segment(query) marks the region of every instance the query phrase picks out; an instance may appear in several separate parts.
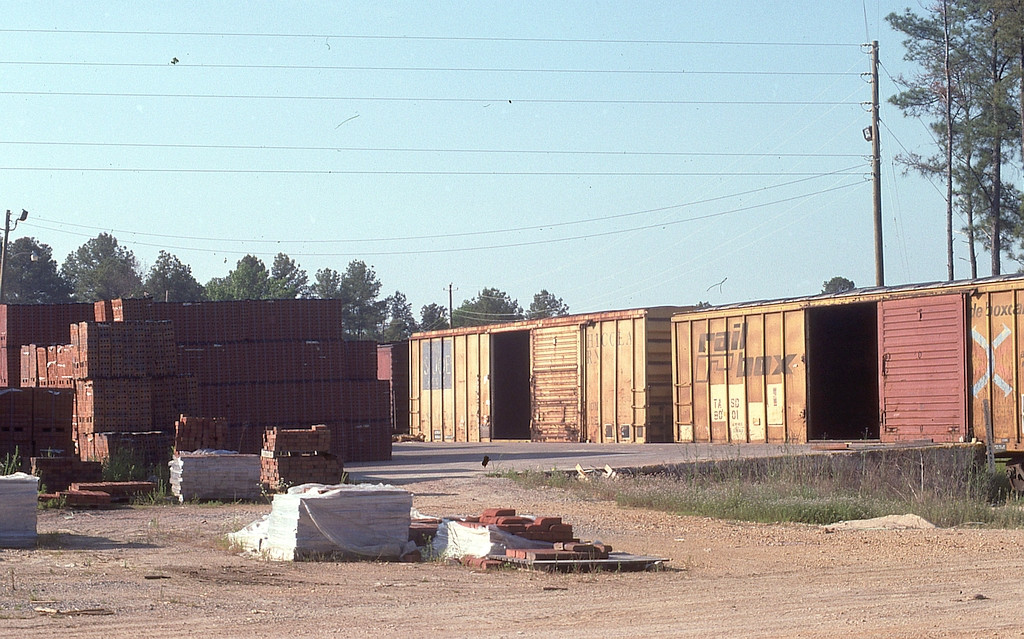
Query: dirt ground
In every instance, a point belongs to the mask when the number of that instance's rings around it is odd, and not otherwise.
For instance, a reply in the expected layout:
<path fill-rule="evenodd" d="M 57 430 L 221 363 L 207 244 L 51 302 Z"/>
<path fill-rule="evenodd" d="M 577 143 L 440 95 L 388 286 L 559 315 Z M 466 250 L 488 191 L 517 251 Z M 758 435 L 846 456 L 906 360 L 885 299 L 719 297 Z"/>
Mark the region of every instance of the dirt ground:
<path fill-rule="evenodd" d="M 953 529 L 827 532 L 816 526 L 735 523 L 619 508 L 608 502 L 583 500 L 556 489 L 526 490 L 503 478 L 481 477 L 410 483 L 416 509 L 434 515 L 473 514 L 491 506 L 514 507 L 521 513 L 562 516 L 582 538 L 605 541 L 619 550 L 668 557 L 667 569 L 641 573 L 554 574 L 514 569 L 483 572 L 452 564 L 269 562 L 232 553 L 223 537 L 270 511 L 269 504 L 141 506 L 104 510 L 41 510 L 38 550 L 0 550 L 0 629 L 6 637 L 262 637 L 339 636 L 636 637 L 640 636 L 819 637 L 937 637 L 1024 636 L 1024 531 Z"/>

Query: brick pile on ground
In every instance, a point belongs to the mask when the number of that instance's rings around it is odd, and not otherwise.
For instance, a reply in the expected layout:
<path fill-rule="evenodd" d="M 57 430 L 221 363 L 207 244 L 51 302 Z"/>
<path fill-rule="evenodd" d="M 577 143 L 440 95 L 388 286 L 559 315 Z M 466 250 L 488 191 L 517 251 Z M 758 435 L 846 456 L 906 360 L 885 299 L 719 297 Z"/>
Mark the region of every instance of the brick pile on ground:
<path fill-rule="evenodd" d="M 514 558 L 532 561 L 582 561 L 598 559 L 608 559 L 612 549 L 610 545 L 598 543 L 556 542 L 551 550 L 543 549 L 522 549 L 510 548 L 506 550 L 506 556 Z"/>
<path fill-rule="evenodd" d="M 170 463 L 170 480 L 171 492 L 182 502 L 196 500 L 253 500 L 262 496 L 262 487 L 260 481 L 260 456 L 250 454 L 224 453 L 211 452 L 207 453 L 191 452 L 177 454 Z"/>
<path fill-rule="evenodd" d="M 545 516 L 535 517 L 518 516 L 515 509 L 505 508 L 487 508 L 479 516 L 463 518 L 463 523 L 474 523 L 482 525 L 493 525 L 505 532 L 519 536 L 529 540 L 555 543 L 560 542 L 579 542 L 573 535 L 572 525 L 564 523 L 560 517 Z"/>
<path fill-rule="evenodd" d="M 62 500 L 65 507 L 100 507 L 109 506 L 113 503 L 110 493 L 97 490 L 83 490 L 69 489 L 50 493 L 40 493 L 37 498 L 39 502 L 44 502 L 56 500 Z"/>
<path fill-rule="evenodd" d="M 340 483 L 342 477 L 343 465 L 336 455 L 331 453 L 331 430 L 321 424 L 306 429 L 270 428 L 265 431 L 261 459 L 261 482 L 267 488 L 272 490 L 280 487 L 312 483 L 330 485 Z"/>
<path fill-rule="evenodd" d="M 47 492 L 65 490 L 75 481 L 100 481 L 102 477 L 102 463 L 82 461 L 76 457 L 66 456 L 55 456 L 51 457 L 30 457 L 31 474 L 40 478 L 40 484 Z"/>

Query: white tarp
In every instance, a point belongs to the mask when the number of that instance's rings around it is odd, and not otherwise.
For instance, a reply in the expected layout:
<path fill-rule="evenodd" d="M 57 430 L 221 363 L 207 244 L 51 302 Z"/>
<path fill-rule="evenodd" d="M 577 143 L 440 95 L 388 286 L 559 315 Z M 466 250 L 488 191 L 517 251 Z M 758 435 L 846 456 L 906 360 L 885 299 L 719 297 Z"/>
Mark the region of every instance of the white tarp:
<path fill-rule="evenodd" d="M 38 486 L 39 477 L 19 472 L 11 475 L 0 476 L 0 547 L 13 548 L 33 547 L 36 543 L 37 531 Z"/>
<path fill-rule="evenodd" d="M 183 502 L 198 499 L 234 500 L 239 499 L 251 500 L 259 498 L 262 493 L 260 456 L 219 450 L 211 451 L 181 452 L 169 463 L 171 492 Z"/>
<path fill-rule="evenodd" d="M 274 560 L 314 559 L 317 555 L 377 559 L 398 559 L 415 549 L 415 544 L 408 539 L 413 495 L 405 490 L 382 484 L 336 485 L 304 484 L 290 488 L 287 493 L 274 495 L 271 513 L 266 518 L 228 536 L 232 542 Z"/>
<path fill-rule="evenodd" d="M 530 540 L 504 531 L 493 525 L 468 524 L 455 520 L 445 520 L 439 525 L 437 534 L 432 542 L 432 554 L 440 558 L 485 557 L 492 554 L 504 555 L 507 548 L 551 548 L 552 544 L 548 542 Z"/>

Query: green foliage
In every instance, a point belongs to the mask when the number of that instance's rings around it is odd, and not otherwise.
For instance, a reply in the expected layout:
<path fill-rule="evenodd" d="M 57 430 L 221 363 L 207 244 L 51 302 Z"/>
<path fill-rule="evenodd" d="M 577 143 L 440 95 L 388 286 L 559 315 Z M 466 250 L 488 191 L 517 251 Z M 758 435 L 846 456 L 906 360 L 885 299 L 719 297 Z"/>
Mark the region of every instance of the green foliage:
<path fill-rule="evenodd" d="M 837 294 L 846 292 L 856 288 L 855 283 L 851 280 L 840 276 L 836 276 L 824 282 L 823 281 L 822 294 Z"/>
<path fill-rule="evenodd" d="M 418 325 L 412 312 L 412 308 L 405 295 L 396 290 L 395 293 L 385 299 L 387 307 L 387 321 L 381 339 L 386 342 L 394 342 L 406 340 L 418 330 Z"/>
<path fill-rule="evenodd" d="M 888 100 L 909 116 L 929 120 L 939 152 L 927 158 L 910 152 L 897 158 L 908 167 L 930 177 L 947 176 L 953 180 L 954 206 L 966 221 L 965 231 L 969 245 L 972 276 L 977 273 L 975 242 L 991 251 L 993 274 L 1000 274 L 1000 258 L 1007 253 L 1015 259 L 1024 260 L 1011 246 L 1024 238 L 1024 230 L 1019 213 L 1021 194 L 1011 180 L 1008 165 L 1021 149 L 1020 127 L 1021 43 L 1024 39 L 1024 22 L 1017 4 L 1000 1 L 953 0 L 929 5 L 922 16 L 909 9 L 885 17 L 893 29 L 904 34 L 905 59 L 917 65 L 913 76 L 896 78 L 902 90 Z"/>
<path fill-rule="evenodd" d="M 142 291 L 142 280 L 138 260 L 130 250 L 120 246 L 114 237 L 104 232 L 95 238 L 88 241 L 67 257 L 61 268 L 61 276 L 73 286 L 75 300 L 81 302 L 91 302 L 122 297 L 138 297 Z"/>
<path fill-rule="evenodd" d="M 529 307 L 527 315 L 530 319 L 534 319 L 565 316 L 569 314 L 569 308 L 562 299 L 557 297 L 550 293 L 544 288 L 540 292 L 535 294 L 532 302 Z"/>
<path fill-rule="evenodd" d="M 102 475 L 103 481 L 146 481 L 153 469 L 144 465 L 135 453 L 129 450 L 121 449 L 102 462 Z"/>
<path fill-rule="evenodd" d="M 337 271 L 327 268 L 318 270 L 315 276 L 314 282 L 310 287 L 309 293 L 313 298 L 320 299 L 342 299 L 342 280 L 341 276 Z"/>
<path fill-rule="evenodd" d="M 423 331 L 439 330 L 451 327 L 448 320 L 448 309 L 435 303 L 422 306 L 421 310 L 419 328 Z"/>
<path fill-rule="evenodd" d="M 532 489 L 541 486 L 564 488 L 594 498 L 613 500 L 621 506 L 645 508 L 687 515 L 767 523 L 790 522 L 824 524 L 890 515 L 915 514 L 938 526 L 984 525 L 994 527 L 1024 527 L 1024 514 L 1020 497 L 1010 493 L 1004 474 L 989 474 L 976 459 L 956 457 L 946 465 L 920 457 L 884 454 L 871 456 L 791 456 L 778 458 L 689 464 L 659 473 L 607 478 L 597 476 L 581 482 L 565 472 L 503 474 Z M 955 470 L 960 462 L 968 465 Z"/>
<path fill-rule="evenodd" d="M 22 463 L 18 447 L 15 447 L 14 453 L 6 453 L 3 458 L 0 458 L 0 475 L 10 475 L 20 471 Z"/>
<path fill-rule="evenodd" d="M 165 251 L 161 250 L 143 285 L 146 292 L 157 300 L 171 302 L 193 302 L 202 300 L 204 296 L 204 288 L 194 277 L 190 266 L 183 263 L 175 256 Z"/>
<path fill-rule="evenodd" d="M 360 260 L 352 260 L 340 280 L 341 298 L 344 302 L 343 317 L 344 333 L 352 340 L 378 339 L 386 315 L 387 301 L 378 299 L 381 285 L 373 269 Z"/>
<path fill-rule="evenodd" d="M 294 260 L 290 258 L 284 253 L 279 253 L 275 258 L 270 273 L 270 282 L 271 294 L 274 299 L 288 299 L 305 298 L 309 296 L 309 290 L 308 277 L 306 271 L 300 268 Z"/>
<path fill-rule="evenodd" d="M 514 321 L 524 319 L 524 313 L 517 301 L 513 299 L 506 293 L 495 288 L 484 288 L 479 294 L 470 300 L 465 300 L 462 305 L 453 311 L 453 327 L 477 326 Z"/>
<path fill-rule="evenodd" d="M 53 260 L 51 247 L 31 237 L 20 237 L 8 246 L 4 276 L 4 302 L 15 304 L 49 304 L 70 302 L 73 290 L 71 284 L 58 272 L 57 263 Z"/>
<path fill-rule="evenodd" d="M 205 288 L 207 298 L 211 301 L 246 300 L 254 300 L 271 299 L 272 293 L 270 274 L 262 260 L 252 255 L 247 255 L 238 261 L 235 269 L 229 272 L 227 277 L 210 279 Z"/>

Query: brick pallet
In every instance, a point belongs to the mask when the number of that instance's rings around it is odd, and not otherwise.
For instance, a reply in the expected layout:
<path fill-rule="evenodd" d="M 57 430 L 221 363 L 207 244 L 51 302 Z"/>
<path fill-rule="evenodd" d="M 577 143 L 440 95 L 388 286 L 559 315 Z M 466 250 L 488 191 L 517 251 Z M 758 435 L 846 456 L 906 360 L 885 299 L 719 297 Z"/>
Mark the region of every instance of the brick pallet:
<path fill-rule="evenodd" d="M 170 463 L 170 481 L 172 493 L 182 502 L 197 499 L 258 499 L 262 493 L 262 487 L 260 483 L 260 459 L 258 455 L 181 453 L 175 456 Z"/>
<path fill-rule="evenodd" d="M 27 344 L 48 345 L 53 344 L 66 344 L 68 340 L 68 326 L 72 323 L 94 320 L 94 304 L 9 305 L 0 303 L 0 386 L 19 386 L 21 369 L 20 350 L 22 345 Z"/>
<path fill-rule="evenodd" d="M 65 455 L 56 457 L 34 457 L 30 458 L 31 474 L 40 478 L 40 485 L 48 491 L 58 491 L 67 489 L 75 481 L 100 481 L 102 477 L 102 463 L 82 461 L 77 457 Z"/>
<path fill-rule="evenodd" d="M 269 428 L 265 432 L 261 457 L 261 483 L 272 490 L 279 487 L 309 483 L 318 483 L 330 485 L 337 484 L 341 481 L 343 467 L 337 456 L 331 453 L 331 431 L 324 425 L 318 425 L 308 429 Z"/>

